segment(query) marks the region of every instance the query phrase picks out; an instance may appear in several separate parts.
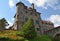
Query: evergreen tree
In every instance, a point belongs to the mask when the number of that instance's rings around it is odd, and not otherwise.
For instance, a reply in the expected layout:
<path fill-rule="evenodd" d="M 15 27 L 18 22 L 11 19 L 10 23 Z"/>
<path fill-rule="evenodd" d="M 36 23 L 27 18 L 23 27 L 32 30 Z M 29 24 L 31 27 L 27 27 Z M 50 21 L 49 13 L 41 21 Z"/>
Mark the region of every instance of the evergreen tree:
<path fill-rule="evenodd" d="M 7 26 L 9 25 L 5 18 L 1 18 L 3 19 L 0 19 L 0 30 L 1 30 Z"/>
<path fill-rule="evenodd" d="M 33 39 L 36 35 L 36 33 L 34 23 L 32 19 L 30 17 L 27 22 L 23 25 L 22 29 L 24 37 L 28 39 Z"/>

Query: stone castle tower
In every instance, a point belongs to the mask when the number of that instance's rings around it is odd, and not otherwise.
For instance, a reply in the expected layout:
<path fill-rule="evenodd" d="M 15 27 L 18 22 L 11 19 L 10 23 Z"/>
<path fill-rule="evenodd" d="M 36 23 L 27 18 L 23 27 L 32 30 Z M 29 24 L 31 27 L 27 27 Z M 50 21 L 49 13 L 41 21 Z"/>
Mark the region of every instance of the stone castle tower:
<path fill-rule="evenodd" d="M 49 29 L 52 29 L 54 27 L 53 23 L 45 21 L 42 20 L 40 14 L 42 13 L 37 12 L 35 8 L 34 9 L 34 4 L 32 3 L 30 8 L 29 6 L 29 8 L 22 3 L 23 2 L 18 2 L 16 5 L 16 9 L 17 7 L 16 12 L 16 13 L 14 17 L 14 24 L 12 28 L 12 29 L 17 30 L 21 30 L 23 25 L 25 24 L 23 23 L 26 23 L 29 17 L 33 19 L 35 27 L 36 32 L 39 34 L 43 34 L 44 32 L 45 31 Z"/>

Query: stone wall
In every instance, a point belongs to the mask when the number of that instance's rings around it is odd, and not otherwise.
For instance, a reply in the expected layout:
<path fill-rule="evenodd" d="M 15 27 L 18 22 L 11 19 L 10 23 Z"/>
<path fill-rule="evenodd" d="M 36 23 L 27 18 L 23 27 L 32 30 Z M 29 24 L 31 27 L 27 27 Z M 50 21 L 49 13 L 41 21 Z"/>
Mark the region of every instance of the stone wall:
<path fill-rule="evenodd" d="M 54 28 L 47 31 L 46 30 L 44 34 L 46 34 L 54 37 L 58 34 L 60 34 L 60 26 L 55 28 Z"/>

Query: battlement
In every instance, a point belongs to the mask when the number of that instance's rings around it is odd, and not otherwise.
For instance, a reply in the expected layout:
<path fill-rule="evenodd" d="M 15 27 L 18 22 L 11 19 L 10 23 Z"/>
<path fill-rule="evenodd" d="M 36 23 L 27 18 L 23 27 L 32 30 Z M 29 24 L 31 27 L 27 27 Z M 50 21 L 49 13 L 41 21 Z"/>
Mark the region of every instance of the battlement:
<path fill-rule="evenodd" d="M 36 13 L 36 9 L 34 8 L 34 4 L 32 2 L 31 7 L 28 8 L 24 3 L 20 2 L 19 2 L 15 5 L 17 6 L 22 4 L 24 7 L 24 9 L 30 10 L 34 10 Z M 21 6 L 21 8 L 22 8 L 22 7 Z"/>
<path fill-rule="evenodd" d="M 42 24 L 53 25 L 54 25 L 51 21 L 41 20 Z"/>
<path fill-rule="evenodd" d="M 34 8 L 34 4 L 32 2 L 31 7 L 26 6 L 24 3 L 20 2 L 19 2 L 15 5 L 19 7 L 17 7 L 17 12 L 19 12 L 23 11 L 24 13 L 25 9 L 28 13 L 28 11 L 32 12 L 30 11 L 35 12 L 37 13 L 36 14 L 40 15 L 42 13 L 37 12 L 38 11 Z M 16 15 L 16 13 L 14 17 L 15 19 Z"/>

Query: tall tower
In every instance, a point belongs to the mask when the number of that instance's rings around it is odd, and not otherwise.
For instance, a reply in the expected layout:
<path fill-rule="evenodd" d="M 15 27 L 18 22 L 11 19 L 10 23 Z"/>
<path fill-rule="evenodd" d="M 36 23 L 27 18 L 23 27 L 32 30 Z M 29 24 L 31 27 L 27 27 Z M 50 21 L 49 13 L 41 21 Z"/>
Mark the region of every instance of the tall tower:
<path fill-rule="evenodd" d="M 32 3 L 31 6 L 32 9 L 34 9 L 34 3 Z"/>
<path fill-rule="evenodd" d="M 16 5 L 16 13 L 14 17 L 14 25 L 12 29 L 17 30 L 21 30 L 21 28 L 23 24 L 23 15 L 22 10 L 23 12 L 24 4 L 22 2 L 18 2 Z"/>

